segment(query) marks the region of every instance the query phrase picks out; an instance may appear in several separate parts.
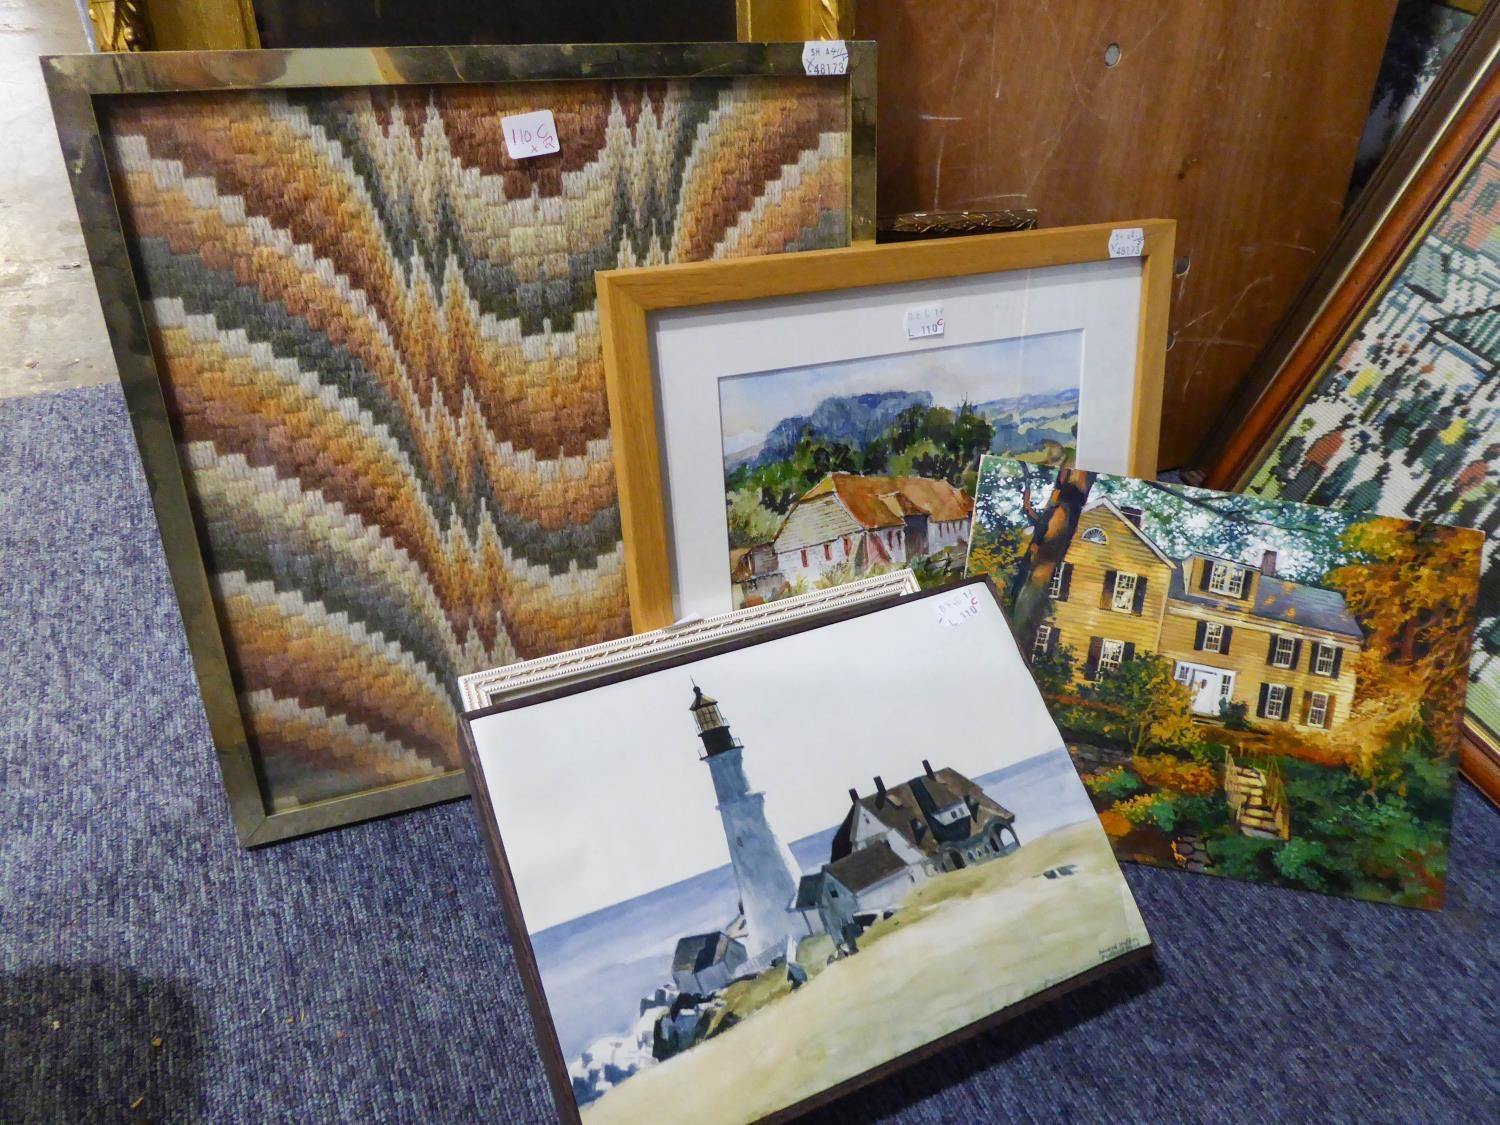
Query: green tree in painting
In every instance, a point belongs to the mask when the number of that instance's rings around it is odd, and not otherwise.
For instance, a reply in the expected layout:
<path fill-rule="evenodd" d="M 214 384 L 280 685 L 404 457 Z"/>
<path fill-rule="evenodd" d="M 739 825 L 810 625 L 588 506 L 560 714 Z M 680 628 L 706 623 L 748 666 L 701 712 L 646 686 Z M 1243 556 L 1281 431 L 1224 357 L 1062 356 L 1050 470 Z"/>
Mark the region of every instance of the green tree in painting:
<path fill-rule="evenodd" d="M 975 520 L 971 530 L 971 538 L 966 572 L 971 576 L 995 576 L 995 584 L 1003 609 L 1009 613 L 1012 606 L 1012 585 L 1002 577 L 1013 573 L 1027 546 L 1021 527 L 1010 525 L 996 525 Z"/>
<path fill-rule="evenodd" d="M 1099 711 L 1101 732 L 1123 743 L 1136 755 L 1148 749 L 1185 750 L 1198 742 L 1197 729 L 1192 720 L 1192 691 L 1173 677 L 1173 661 L 1152 653 L 1140 653 L 1084 691 L 1084 698 Z"/>

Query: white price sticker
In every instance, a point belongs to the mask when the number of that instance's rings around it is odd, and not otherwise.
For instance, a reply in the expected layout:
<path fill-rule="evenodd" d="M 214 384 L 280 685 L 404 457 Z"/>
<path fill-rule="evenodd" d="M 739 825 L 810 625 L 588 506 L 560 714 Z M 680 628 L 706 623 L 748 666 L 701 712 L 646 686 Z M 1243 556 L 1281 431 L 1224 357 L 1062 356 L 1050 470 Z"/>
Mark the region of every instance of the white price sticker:
<path fill-rule="evenodd" d="M 502 125 L 507 151 L 512 158 L 518 160 L 559 153 L 560 149 L 555 122 L 552 111 L 545 109 L 523 114 L 502 117 Z"/>
<path fill-rule="evenodd" d="M 805 73 L 809 76 L 832 76 L 845 75 L 848 70 L 849 54 L 847 44 L 842 40 L 825 40 L 821 41 L 807 41 L 804 46 L 802 58 Z"/>
<path fill-rule="evenodd" d="M 981 611 L 977 586 L 972 586 L 935 599 L 935 610 L 938 622 L 947 627 L 956 628 L 979 616 Z"/>
<path fill-rule="evenodd" d="M 908 339 L 919 339 L 943 335 L 945 328 L 942 305 L 931 305 L 905 310 L 905 326 Z"/>
<path fill-rule="evenodd" d="M 1134 227 L 1132 228 L 1117 228 L 1111 232 L 1108 245 L 1110 258 L 1140 257 L 1144 251 L 1145 235 L 1143 228 Z"/>

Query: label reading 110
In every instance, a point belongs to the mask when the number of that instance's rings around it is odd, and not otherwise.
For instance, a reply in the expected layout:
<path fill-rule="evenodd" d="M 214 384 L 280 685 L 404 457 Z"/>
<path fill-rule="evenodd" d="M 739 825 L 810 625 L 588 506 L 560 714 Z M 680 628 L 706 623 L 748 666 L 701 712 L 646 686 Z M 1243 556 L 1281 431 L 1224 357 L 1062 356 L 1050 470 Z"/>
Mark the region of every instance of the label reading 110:
<path fill-rule="evenodd" d="M 934 607 L 938 623 L 951 628 L 956 628 L 980 616 L 981 612 L 979 598 L 973 586 L 936 599 Z"/>
<path fill-rule="evenodd" d="M 906 332 L 909 339 L 919 339 L 944 335 L 945 325 L 942 305 L 935 305 L 908 309 L 905 314 L 905 322 Z"/>
<path fill-rule="evenodd" d="M 560 149 L 553 113 L 548 108 L 524 114 L 502 117 L 502 127 L 508 155 L 517 160 L 558 153 Z"/>

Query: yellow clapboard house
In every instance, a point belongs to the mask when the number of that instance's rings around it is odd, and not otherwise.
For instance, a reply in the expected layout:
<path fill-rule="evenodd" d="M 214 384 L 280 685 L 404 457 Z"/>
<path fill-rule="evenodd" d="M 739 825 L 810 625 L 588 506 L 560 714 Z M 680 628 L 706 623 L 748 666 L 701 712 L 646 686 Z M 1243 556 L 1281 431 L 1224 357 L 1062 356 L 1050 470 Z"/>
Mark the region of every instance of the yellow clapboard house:
<path fill-rule="evenodd" d="M 1175 678 L 1194 688 L 1193 711 L 1204 718 L 1218 717 L 1227 702 L 1244 703 L 1256 721 L 1329 728 L 1348 717 L 1355 689 L 1355 660 L 1365 636 L 1338 592 L 1277 577 L 1275 552 L 1267 551 L 1258 567 L 1203 552 L 1173 560 L 1142 531 L 1139 511 L 1097 497 L 1084 508 L 1071 544 L 1051 584 L 1051 613 L 1032 640 L 1034 654 L 1072 648 L 1077 679 L 1094 682 L 1142 652 L 1154 652 L 1173 661 Z"/>

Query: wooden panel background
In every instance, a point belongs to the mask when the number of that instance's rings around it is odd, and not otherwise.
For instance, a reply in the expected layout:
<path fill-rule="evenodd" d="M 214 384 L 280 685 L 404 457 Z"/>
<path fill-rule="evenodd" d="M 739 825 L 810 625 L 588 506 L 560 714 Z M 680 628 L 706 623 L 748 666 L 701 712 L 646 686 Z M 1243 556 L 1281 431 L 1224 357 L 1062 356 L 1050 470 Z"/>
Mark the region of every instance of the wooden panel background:
<path fill-rule="evenodd" d="M 1163 468 L 1183 464 L 1219 415 L 1335 231 L 1396 0 L 1283 0 L 1278 4 L 1146 0 L 858 0 L 856 36 L 879 40 L 879 206 L 882 213 L 933 209 L 1037 207 L 1044 226 L 1110 221 L 1135 214 L 1178 219 L 1177 256 L 1188 269 L 1174 281 L 1160 458 Z M 1111 43 L 1120 49 L 1114 67 L 1104 61 Z"/>

